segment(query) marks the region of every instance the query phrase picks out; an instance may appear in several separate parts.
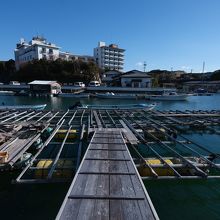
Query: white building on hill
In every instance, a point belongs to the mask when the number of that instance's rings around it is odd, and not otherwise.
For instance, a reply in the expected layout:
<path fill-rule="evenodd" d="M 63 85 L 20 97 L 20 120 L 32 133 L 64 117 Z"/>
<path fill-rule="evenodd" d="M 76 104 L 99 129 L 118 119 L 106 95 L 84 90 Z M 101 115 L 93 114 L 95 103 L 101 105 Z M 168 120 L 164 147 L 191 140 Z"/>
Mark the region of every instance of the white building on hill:
<path fill-rule="evenodd" d="M 33 37 L 31 41 L 27 42 L 23 39 L 21 39 L 19 43 L 16 46 L 16 48 L 14 52 L 15 56 L 15 62 L 17 71 L 23 64 L 24 64 L 33 60 L 37 60 L 44 59 L 53 61 L 59 58 L 65 60 L 69 61 L 72 60 L 80 60 L 86 62 L 94 62 L 94 60 L 92 56 L 84 56 L 76 55 L 66 52 L 64 52 L 60 51 L 60 47 L 59 47 L 54 44 L 47 42 L 45 38 L 37 36 L 38 37 Z"/>
<path fill-rule="evenodd" d="M 100 68 L 108 70 L 117 70 L 121 71 L 123 70 L 124 60 L 124 54 L 125 50 L 118 47 L 119 46 L 115 44 L 111 44 L 108 46 L 104 43 L 106 42 L 99 42 L 98 45 L 98 47 L 94 48 L 94 57 L 96 62 Z"/>
<path fill-rule="evenodd" d="M 28 43 L 23 39 L 21 39 L 19 43 L 18 43 L 14 52 L 15 56 L 15 62 L 17 71 L 20 67 L 22 65 L 30 61 L 35 60 L 45 59 L 50 60 L 55 60 L 59 58 L 59 53 L 60 47 L 59 47 L 54 44 L 46 42 L 46 39 L 41 37 L 40 37 L 36 36 L 38 37 L 33 37 L 31 41 Z"/>

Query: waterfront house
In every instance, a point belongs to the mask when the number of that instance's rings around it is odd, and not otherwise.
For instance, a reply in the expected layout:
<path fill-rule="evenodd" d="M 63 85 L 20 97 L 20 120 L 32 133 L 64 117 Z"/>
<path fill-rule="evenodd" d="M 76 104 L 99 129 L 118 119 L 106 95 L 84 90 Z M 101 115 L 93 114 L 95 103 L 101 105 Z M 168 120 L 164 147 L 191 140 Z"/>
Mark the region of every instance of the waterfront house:
<path fill-rule="evenodd" d="M 110 70 L 105 72 L 101 75 L 101 76 L 102 83 L 104 83 L 108 86 L 112 86 L 115 85 L 120 84 L 120 80 L 119 78 L 123 73 L 117 70 Z"/>
<path fill-rule="evenodd" d="M 141 88 L 150 88 L 152 83 L 152 80 L 150 75 L 145 72 L 140 71 L 136 70 L 134 70 L 127 72 L 124 74 L 123 74 L 120 76 L 121 80 L 121 86 L 124 87 Z"/>
<path fill-rule="evenodd" d="M 36 80 L 34 81 L 33 81 L 29 83 L 28 83 L 30 87 L 30 92 L 33 94 L 44 94 L 46 95 L 57 94 L 61 92 L 61 85 L 55 81 L 46 81 L 40 80 Z"/>

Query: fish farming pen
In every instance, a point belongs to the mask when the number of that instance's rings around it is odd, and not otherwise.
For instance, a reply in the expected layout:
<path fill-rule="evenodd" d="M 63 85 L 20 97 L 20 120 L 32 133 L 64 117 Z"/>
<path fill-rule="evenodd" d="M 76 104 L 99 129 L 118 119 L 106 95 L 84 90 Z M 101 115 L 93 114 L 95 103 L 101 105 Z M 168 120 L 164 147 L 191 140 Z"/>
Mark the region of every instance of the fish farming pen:
<path fill-rule="evenodd" d="M 203 177 L 214 178 L 218 178 L 218 175 L 211 175 L 207 174 L 206 170 L 214 168 L 218 171 L 219 167 L 218 163 L 219 155 L 209 150 L 206 146 L 202 146 L 189 138 L 184 134 L 198 132 L 208 132 L 216 134 L 220 134 L 220 112 L 216 110 L 210 111 L 165 111 L 153 110 L 149 111 L 143 110 L 122 110 L 118 109 L 114 110 L 102 109 L 77 109 L 58 112 L 59 111 L 25 111 L 9 110 L 0 112 L 0 138 L 1 136 L 0 155 L 1 161 L 0 166 L 1 170 L 16 168 L 18 164 L 27 157 L 28 164 L 22 172 L 16 182 L 35 182 L 64 181 L 69 178 L 71 180 L 78 168 L 84 153 L 88 145 L 92 135 L 97 129 L 110 128 L 121 131 L 132 154 L 132 156 L 141 174 L 144 174 L 143 178 L 198 178 Z M 25 153 L 30 151 L 32 154 L 34 145 L 36 145 L 34 153 L 30 160 L 29 155 Z M 161 172 L 168 174 L 160 176 Z M 159 174 L 155 174 L 159 170 Z"/>
<path fill-rule="evenodd" d="M 14 169 L 21 168 L 21 173 L 14 182 L 20 184 L 62 182 L 73 181 L 56 219 L 65 219 L 72 218 L 75 212 L 79 213 L 79 218 L 84 216 L 81 204 L 87 205 L 89 208 L 85 215 L 94 215 L 93 219 L 99 216 L 106 217 L 117 217 L 117 213 L 123 218 L 127 218 L 130 213 L 135 213 L 134 208 L 139 210 L 140 219 L 158 219 L 157 215 L 141 180 L 159 179 L 197 179 L 220 178 L 220 154 L 211 150 L 206 146 L 194 140 L 190 135 L 195 133 L 220 135 L 220 111 L 216 110 L 210 111 L 167 111 L 136 109 L 94 109 L 79 109 L 63 111 L 38 111 L 28 110 L 24 111 L 12 110 L 0 111 L 0 170 Z M 117 208 L 114 204 L 118 204 Z M 96 207 L 93 211 L 92 207 Z"/>

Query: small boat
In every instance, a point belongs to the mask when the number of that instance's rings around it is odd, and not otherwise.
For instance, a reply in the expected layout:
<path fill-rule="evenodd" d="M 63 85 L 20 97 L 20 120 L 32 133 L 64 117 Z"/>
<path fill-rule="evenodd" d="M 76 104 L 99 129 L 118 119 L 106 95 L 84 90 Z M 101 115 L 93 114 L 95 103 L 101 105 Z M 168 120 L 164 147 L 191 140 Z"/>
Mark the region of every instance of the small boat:
<path fill-rule="evenodd" d="M 171 93 L 166 94 L 168 93 L 165 93 L 161 95 L 154 95 L 146 96 L 146 100 L 147 99 L 155 101 L 183 101 L 187 100 L 187 98 L 191 95 L 187 94 L 178 94 L 175 92 L 169 92 Z"/>
<path fill-rule="evenodd" d="M 43 110 L 47 105 L 48 104 L 44 104 L 40 105 L 10 105 L 12 106 L 8 105 L 2 105 L 0 106 L 0 110 L 13 110 L 11 109 L 20 110 L 25 110 L 29 109 L 36 110 Z"/>
<path fill-rule="evenodd" d="M 11 91 L 0 91 L 0 96 L 11 96 L 15 95 L 15 92 Z"/>
<path fill-rule="evenodd" d="M 199 89 L 195 90 L 195 93 L 200 94 L 205 94 L 209 92 L 207 90 L 202 88 L 197 88 Z"/>
<path fill-rule="evenodd" d="M 211 96 L 214 94 L 212 93 L 211 93 L 206 90 L 202 88 L 200 88 L 196 90 L 195 91 L 194 95 L 197 96 Z"/>
<path fill-rule="evenodd" d="M 112 92 L 109 92 L 105 93 L 98 93 L 94 96 L 98 98 L 109 99 L 137 99 L 138 97 L 138 95 L 134 94 L 116 94 Z"/>
<path fill-rule="evenodd" d="M 81 94 L 82 93 L 60 93 L 59 92 L 58 97 L 63 97 L 78 98 L 89 98 L 90 95 L 85 93 Z"/>
<path fill-rule="evenodd" d="M 87 105 L 77 106 L 78 109 L 109 109 L 109 110 L 113 109 L 117 110 L 116 109 L 120 110 L 121 109 L 138 109 L 153 110 L 151 109 L 155 108 L 156 104 L 126 104 L 122 105 Z"/>
<path fill-rule="evenodd" d="M 29 93 L 27 91 L 23 90 L 22 90 L 14 95 L 19 96 L 29 96 Z"/>

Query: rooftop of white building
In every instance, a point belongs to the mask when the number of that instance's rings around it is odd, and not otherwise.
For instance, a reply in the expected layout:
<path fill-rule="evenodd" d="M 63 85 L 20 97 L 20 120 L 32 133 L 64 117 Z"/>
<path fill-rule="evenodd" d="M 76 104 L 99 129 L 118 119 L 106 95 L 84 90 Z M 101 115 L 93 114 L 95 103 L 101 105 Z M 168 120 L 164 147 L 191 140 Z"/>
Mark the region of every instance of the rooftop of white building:
<path fill-rule="evenodd" d="M 56 45 L 49 42 L 47 42 L 46 38 L 41 37 L 39 36 L 35 36 L 37 37 L 33 37 L 31 41 L 29 41 L 29 43 L 24 40 L 26 39 L 21 38 L 19 43 L 17 43 L 17 49 L 22 48 L 20 47 L 27 46 L 40 45 L 47 47 L 59 49 L 61 47 L 56 46 Z"/>
<path fill-rule="evenodd" d="M 117 44 L 112 44 L 106 45 L 106 43 L 101 41 L 99 42 L 98 43 L 98 47 L 103 48 L 109 48 L 121 51 L 122 52 L 126 51 L 124 50 L 126 49 L 119 48 Z"/>
<path fill-rule="evenodd" d="M 32 85 L 50 85 L 58 82 L 56 81 L 49 81 L 39 80 L 35 80 L 27 84 Z"/>

